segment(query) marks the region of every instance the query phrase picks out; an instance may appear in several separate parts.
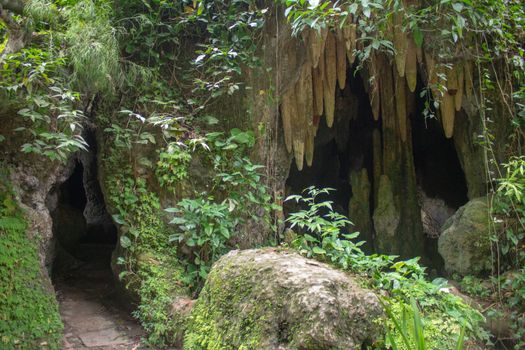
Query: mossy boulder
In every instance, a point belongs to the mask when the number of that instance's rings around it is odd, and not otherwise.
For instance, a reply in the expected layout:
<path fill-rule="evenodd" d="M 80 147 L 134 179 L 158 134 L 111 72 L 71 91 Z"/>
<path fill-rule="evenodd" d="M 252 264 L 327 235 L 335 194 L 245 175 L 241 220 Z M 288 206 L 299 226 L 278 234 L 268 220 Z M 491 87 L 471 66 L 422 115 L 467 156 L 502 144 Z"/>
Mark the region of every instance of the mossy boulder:
<path fill-rule="evenodd" d="M 241 251 L 235 250 L 224 256 L 213 266 L 205 285 L 191 313 L 185 335 L 184 349 L 302 349 L 306 350 L 341 349 L 360 349 L 363 344 L 377 340 L 381 333 L 380 319 L 384 313 L 375 294 L 360 287 L 353 277 L 328 265 L 304 258 L 296 253 L 280 249 L 254 249 Z"/>
<path fill-rule="evenodd" d="M 438 241 L 438 250 L 440 254 L 444 259 L 446 271 L 450 273 L 458 273 L 461 275 L 476 275 L 490 270 L 491 266 L 491 246 L 489 238 L 489 232 L 490 224 L 489 211 L 486 197 L 480 197 L 470 201 L 462 207 L 450 218 L 446 221 L 441 230 L 441 234 Z"/>

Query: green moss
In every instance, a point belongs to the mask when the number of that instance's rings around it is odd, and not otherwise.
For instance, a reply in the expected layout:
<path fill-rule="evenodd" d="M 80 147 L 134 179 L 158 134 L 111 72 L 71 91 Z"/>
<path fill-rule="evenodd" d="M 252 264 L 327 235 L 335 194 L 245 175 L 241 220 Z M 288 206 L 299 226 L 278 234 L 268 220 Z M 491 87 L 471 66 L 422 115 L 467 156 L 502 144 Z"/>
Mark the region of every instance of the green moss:
<path fill-rule="evenodd" d="M 172 310 L 172 304 L 179 296 L 187 296 L 189 292 L 183 277 L 184 270 L 178 259 L 176 246 L 169 242 L 170 230 L 162 218 L 162 209 L 158 196 L 150 190 L 144 178 L 136 178 L 130 164 L 123 161 L 126 151 L 114 146 L 105 159 L 106 175 L 104 185 L 109 199 L 108 203 L 120 225 L 120 246 L 118 250 L 120 256 L 117 261 L 121 271 L 120 277 L 130 291 L 139 298 L 138 306 L 134 314 L 148 334 L 147 340 L 152 346 L 161 347 L 175 344 L 182 336 L 186 319 L 184 315 L 174 314 Z"/>
<path fill-rule="evenodd" d="M 41 271 L 36 242 L 28 237 L 26 233 L 27 225 L 22 212 L 18 206 L 3 173 L 0 177 L 0 349 L 60 349 L 63 325 L 58 312 L 58 307 L 52 291 L 45 289 L 46 283 Z"/>
<path fill-rule="evenodd" d="M 249 308 L 239 311 L 239 305 L 246 305 L 245 299 L 251 299 L 258 293 L 252 289 L 254 285 L 251 281 L 255 272 L 248 267 L 243 268 L 243 273 L 235 275 L 234 280 L 225 285 L 221 284 L 222 278 L 217 274 L 221 273 L 228 274 L 234 266 L 222 266 L 219 272 L 213 271 L 208 277 L 208 281 L 192 311 L 188 322 L 184 340 L 184 350 L 204 350 L 253 349 L 260 348 L 266 322 L 272 320 L 270 316 L 278 301 L 272 302 L 261 300 L 251 303 Z"/>

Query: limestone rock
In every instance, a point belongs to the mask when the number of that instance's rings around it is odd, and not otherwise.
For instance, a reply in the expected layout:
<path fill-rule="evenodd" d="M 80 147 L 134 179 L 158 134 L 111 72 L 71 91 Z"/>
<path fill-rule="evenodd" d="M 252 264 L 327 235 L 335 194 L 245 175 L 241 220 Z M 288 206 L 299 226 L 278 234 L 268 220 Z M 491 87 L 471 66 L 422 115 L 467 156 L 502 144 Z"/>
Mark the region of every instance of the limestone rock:
<path fill-rule="evenodd" d="M 322 263 L 307 259 L 291 251 L 275 249 L 255 249 L 240 251 L 233 251 L 223 257 L 213 266 L 202 292 L 192 311 L 185 336 L 184 349 L 302 349 L 306 350 L 341 349 L 360 349 L 365 342 L 377 339 L 381 329 L 380 323 L 374 322 L 382 317 L 382 309 L 375 294 L 362 288 L 350 275 Z"/>
<path fill-rule="evenodd" d="M 450 273 L 458 273 L 462 275 L 473 274 L 478 274 L 491 269 L 491 247 L 489 239 L 489 222 L 487 200 L 484 196 L 470 201 L 458 210 L 442 227 L 442 232 L 438 241 L 438 251 L 443 258 L 445 263 L 445 269 Z"/>
<path fill-rule="evenodd" d="M 358 171 L 352 171 L 350 175 L 350 180 L 353 195 L 349 202 L 349 216 L 354 224 L 355 230 L 360 231 L 360 239 L 365 240 L 369 246 L 373 239 L 372 235 L 373 227 L 370 215 L 370 199 L 371 185 L 369 179 L 368 173 L 366 168 L 363 168 Z"/>
<path fill-rule="evenodd" d="M 373 215 L 373 220 L 376 231 L 376 235 L 379 247 L 381 251 L 391 251 L 391 241 L 392 241 L 400 222 L 400 213 L 396 206 L 393 194 L 391 180 L 385 175 L 381 175 L 379 183 L 378 194 L 378 203 Z"/>

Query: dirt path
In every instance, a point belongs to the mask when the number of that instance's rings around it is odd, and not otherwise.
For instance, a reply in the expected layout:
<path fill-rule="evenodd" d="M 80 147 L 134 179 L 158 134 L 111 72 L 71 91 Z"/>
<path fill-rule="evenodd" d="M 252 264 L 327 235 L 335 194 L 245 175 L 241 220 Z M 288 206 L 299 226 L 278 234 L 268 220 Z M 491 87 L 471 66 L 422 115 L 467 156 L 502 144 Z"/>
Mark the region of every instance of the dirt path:
<path fill-rule="evenodd" d="M 97 262 L 85 263 L 61 275 L 55 279 L 55 286 L 60 307 L 60 312 L 64 325 L 64 349 L 117 350 L 131 350 L 140 349 L 140 339 L 143 333 L 141 328 L 125 309 L 122 300 L 119 300 L 112 274 L 108 267 L 101 263 L 104 259 Z"/>

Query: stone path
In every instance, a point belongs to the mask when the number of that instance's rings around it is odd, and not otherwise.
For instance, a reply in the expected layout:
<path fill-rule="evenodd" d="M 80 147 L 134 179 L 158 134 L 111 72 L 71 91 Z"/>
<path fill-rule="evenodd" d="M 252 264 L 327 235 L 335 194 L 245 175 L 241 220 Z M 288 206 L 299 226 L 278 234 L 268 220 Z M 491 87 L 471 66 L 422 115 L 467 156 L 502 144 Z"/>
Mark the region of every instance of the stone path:
<path fill-rule="evenodd" d="M 59 303 L 61 316 L 64 323 L 64 341 L 63 348 L 67 350 L 85 349 L 94 350 L 141 350 L 140 341 L 143 331 L 134 319 L 129 315 L 129 311 L 125 311 L 125 303 L 118 296 L 111 271 L 106 267 L 91 263 L 87 263 L 59 277 L 55 282 L 55 286 Z"/>

